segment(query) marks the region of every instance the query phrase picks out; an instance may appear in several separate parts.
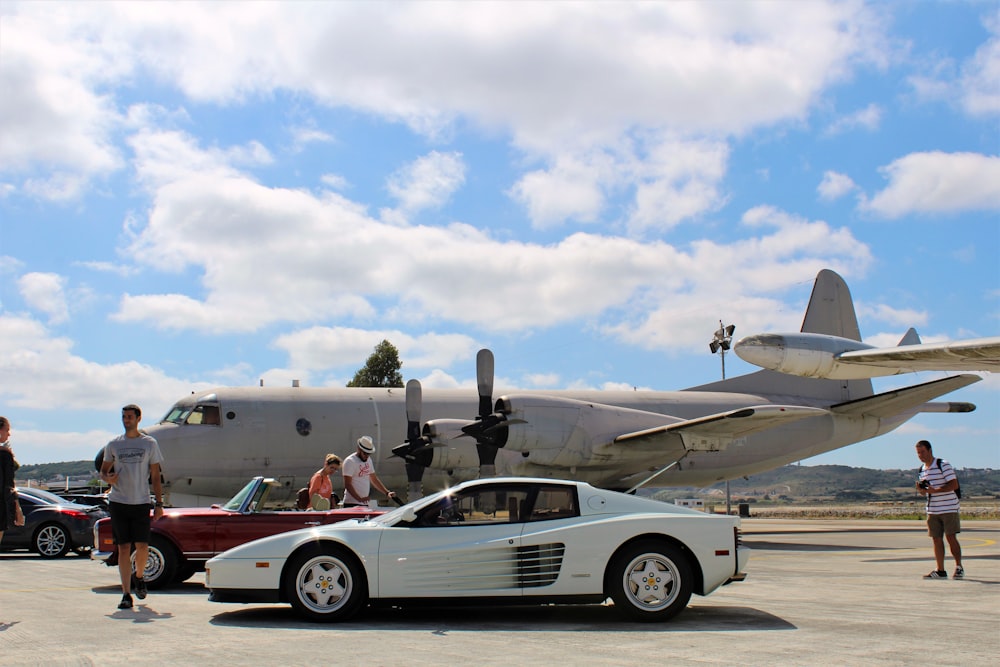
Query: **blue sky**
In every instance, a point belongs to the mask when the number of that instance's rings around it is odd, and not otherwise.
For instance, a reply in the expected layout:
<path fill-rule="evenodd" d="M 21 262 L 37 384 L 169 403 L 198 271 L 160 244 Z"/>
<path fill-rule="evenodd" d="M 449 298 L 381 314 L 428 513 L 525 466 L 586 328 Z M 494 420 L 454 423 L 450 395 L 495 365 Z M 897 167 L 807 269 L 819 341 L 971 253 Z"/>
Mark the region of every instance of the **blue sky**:
<path fill-rule="evenodd" d="M 382 338 L 399 347 L 404 376 L 434 387 L 475 386 L 475 351 L 488 346 L 496 353 L 497 388 L 685 388 L 718 379 L 722 365 L 707 345 L 721 318 L 746 333 L 798 330 L 816 272 L 827 267 L 843 275 L 852 290 L 865 342 L 891 346 L 913 325 L 926 342 L 997 335 L 1000 330 L 1000 10 L 996 2 L 814 2 L 528 3 L 2 3 L 0 19 L 0 413 L 12 418 L 14 450 L 24 464 L 89 458 L 120 430 L 119 407 L 136 401 L 150 423 L 190 391 L 216 385 L 345 385 Z M 885 468 L 917 467 L 912 443 L 926 437 L 958 467 L 1000 467 L 1000 381 L 986 373 L 983 381 L 946 397 L 978 404 L 973 415 L 924 415 L 889 435 L 805 461 Z M 878 390 L 934 379 L 926 374 L 875 381 Z M 731 353 L 725 360 L 728 377 L 753 371 Z"/>

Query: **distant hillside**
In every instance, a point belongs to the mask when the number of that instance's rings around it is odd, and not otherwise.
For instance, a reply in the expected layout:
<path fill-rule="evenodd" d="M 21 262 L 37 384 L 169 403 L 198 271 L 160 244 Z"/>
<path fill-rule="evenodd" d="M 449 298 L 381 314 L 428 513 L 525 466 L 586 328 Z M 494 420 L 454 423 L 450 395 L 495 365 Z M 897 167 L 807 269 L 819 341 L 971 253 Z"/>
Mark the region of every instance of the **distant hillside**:
<path fill-rule="evenodd" d="M 59 462 L 53 463 L 21 465 L 16 474 L 16 478 L 19 482 L 23 480 L 44 481 L 59 477 L 64 478 L 70 476 L 75 478 L 92 475 L 96 477 L 93 459 L 84 461 Z"/>
<path fill-rule="evenodd" d="M 889 500 L 915 496 L 914 486 L 918 467 L 902 470 L 884 470 L 832 465 L 806 466 L 790 465 L 763 473 L 730 481 L 730 492 L 733 499 L 740 497 L 751 501 L 764 499 L 768 500 L 814 498 L 842 501 Z M 957 470 L 964 498 L 985 497 L 1000 498 L 1000 470 L 965 468 Z M 657 497 L 668 499 L 683 497 L 724 496 L 726 483 L 722 482 L 707 488 L 671 488 L 655 493 Z"/>

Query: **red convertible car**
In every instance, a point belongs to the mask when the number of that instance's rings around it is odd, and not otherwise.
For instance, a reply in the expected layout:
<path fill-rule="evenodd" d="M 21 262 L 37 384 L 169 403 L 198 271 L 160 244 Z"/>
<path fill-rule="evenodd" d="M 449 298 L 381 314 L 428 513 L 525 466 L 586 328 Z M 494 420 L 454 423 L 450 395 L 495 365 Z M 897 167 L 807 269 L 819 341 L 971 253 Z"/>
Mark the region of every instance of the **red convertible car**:
<path fill-rule="evenodd" d="M 386 510 L 358 507 L 321 511 L 268 509 L 268 496 L 272 488 L 280 485 L 275 479 L 255 477 L 225 504 L 198 508 L 166 508 L 162 517 L 152 522 L 148 561 L 144 574 L 148 587 L 154 589 L 185 581 L 195 573 L 203 570 L 207 560 L 228 549 L 259 538 L 298 529 L 375 516 Z M 113 540 L 110 518 L 103 518 L 93 526 L 94 546 L 91 557 L 110 566 L 118 566 L 118 553 Z"/>

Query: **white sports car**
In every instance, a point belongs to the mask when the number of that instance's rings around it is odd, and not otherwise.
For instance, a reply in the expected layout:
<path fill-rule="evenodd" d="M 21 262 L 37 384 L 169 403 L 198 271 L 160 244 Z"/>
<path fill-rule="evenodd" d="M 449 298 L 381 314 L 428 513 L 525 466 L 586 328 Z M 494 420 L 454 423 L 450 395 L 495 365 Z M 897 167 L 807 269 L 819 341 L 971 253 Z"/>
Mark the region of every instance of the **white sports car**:
<path fill-rule="evenodd" d="M 308 620 L 343 621 L 367 605 L 494 604 L 600 603 L 611 597 L 616 608 L 637 621 L 663 621 L 685 608 L 693 592 L 705 596 L 720 586 L 743 579 L 750 549 L 742 545 L 739 517 L 711 515 L 653 500 L 596 488 L 581 482 L 518 478 L 490 478 L 467 482 L 411 503 L 370 520 L 354 520 L 270 536 L 227 550 L 207 562 L 206 581 L 212 602 L 287 602 Z"/>

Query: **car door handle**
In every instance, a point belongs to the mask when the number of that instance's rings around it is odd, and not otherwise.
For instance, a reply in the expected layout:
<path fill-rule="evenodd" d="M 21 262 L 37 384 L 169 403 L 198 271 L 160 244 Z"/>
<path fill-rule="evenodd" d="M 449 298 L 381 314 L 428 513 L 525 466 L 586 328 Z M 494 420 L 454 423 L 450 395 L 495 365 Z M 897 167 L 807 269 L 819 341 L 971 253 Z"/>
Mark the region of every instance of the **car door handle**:
<path fill-rule="evenodd" d="M 319 521 L 312 521 L 310 522 L 305 522 L 304 525 L 309 526 L 314 526 L 321 525 Z"/>

